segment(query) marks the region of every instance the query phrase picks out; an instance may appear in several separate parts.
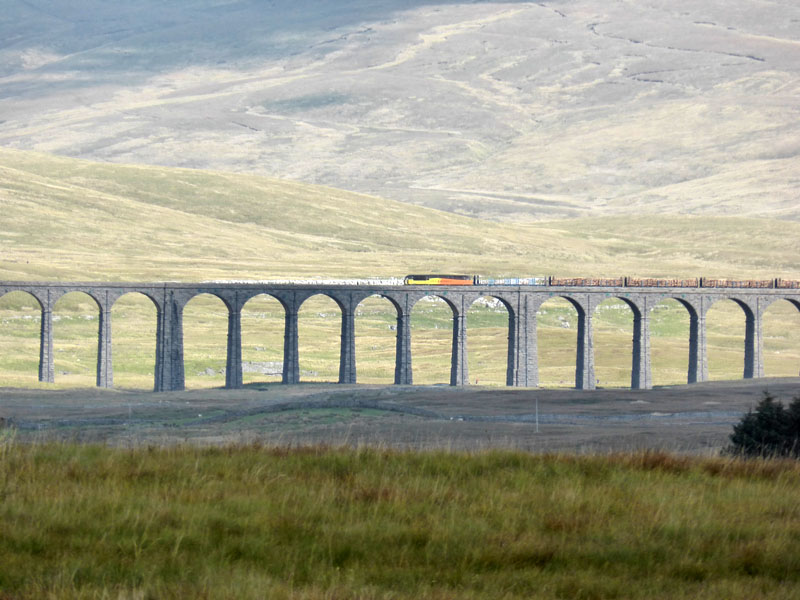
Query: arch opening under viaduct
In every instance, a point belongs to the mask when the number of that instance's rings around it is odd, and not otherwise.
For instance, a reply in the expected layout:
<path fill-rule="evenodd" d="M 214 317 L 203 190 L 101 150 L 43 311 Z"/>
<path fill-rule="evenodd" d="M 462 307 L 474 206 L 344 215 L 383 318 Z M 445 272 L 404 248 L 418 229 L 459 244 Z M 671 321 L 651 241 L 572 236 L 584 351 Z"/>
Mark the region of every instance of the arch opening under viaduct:
<path fill-rule="evenodd" d="M 453 339 L 456 315 L 455 308 L 443 295 L 429 295 L 419 299 L 413 306 L 411 317 L 411 350 L 415 358 L 412 377 L 415 382 L 422 384 L 440 384 L 450 382 L 452 369 L 452 352 L 458 350 L 458 342 Z"/>
<path fill-rule="evenodd" d="M 653 376 L 653 385 L 674 385 L 688 383 L 690 344 L 690 312 L 687 307 L 674 298 L 665 298 L 654 305 L 650 311 L 651 353 L 651 365 Z"/>
<path fill-rule="evenodd" d="M 511 309 L 502 299 L 486 294 L 474 300 L 467 310 L 466 329 L 469 333 L 468 367 L 470 380 L 476 384 L 493 385 L 505 385 L 508 377 L 507 360 L 505 368 L 496 358 L 507 355 L 511 323 Z"/>
<path fill-rule="evenodd" d="M 341 346 L 343 335 L 347 335 L 342 330 L 344 319 L 344 312 L 336 299 L 324 294 L 316 294 L 304 300 L 300 307 L 298 315 L 298 349 L 300 376 L 300 381 L 333 382 L 338 381 L 341 355 Z"/>
<path fill-rule="evenodd" d="M 182 315 L 183 333 L 183 354 L 185 379 L 191 383 L 189 387 L 196 388 L 220 387 L 225 384 L 227 372 L 227 325 L 230 308 L 221 297 L 209 293 L 194 295 L 183 307 Z"/>
<path fill-rule="evenodd" d="M 375 293 L 361 301 L 356 307 L 355 322 L 355 350 L 358 378 L 361 382 L 373 384 L 390 384 L 394 382 L 396 365 L 398 308 L 390 299 Z"/>
<path fill-rule="evenodd" d="M 37 380 L 42 381 L 41 373 L 36 374 L 41 362 L 40 351 L 41 317 L 43 310 L 40 302 L 33 294 L 23 291 L 10 291 L 0 295 L 0 356 L 3 360 L 5 369 L 8 373 L 4 382 L 5 385 L 18 385 L 23 386 L 34 385 Z"/>
<path fill-rule="evenodd" d="M 286 311 L 278 299 L 268 294 L 259 294 L 244 302 L 241 313 L 242 347 L 242 385 L 266 382 L 281 382 L 283 369 L 284 328 Z"/>
<path fill-rule="evenodd" d="M 53 353 L 54 382 L 77 387 L 87 387 L 97 382 L 102 375 L 96 371 L 100 349 L 92 333 L 98 331 L 99 315 L 99 306 L 95 298 L 85 292 L 71 291 L 59 297 L 54 303 L 52 311 Z"/>
<path fill-rule="evenodd" d="M 120 296 L 111 306 L 109 334 L 111 339 L 110 347 L 107 351 L 106 387 L 141 388 L 152 385 L 155 367 L 157 319 L 157 306 L 152 298 L 138 292 L 130 292 Z"/>
<path fill-rule="evenodd" d="M 800 302 L 784 299 L 780 299 L 770 304 L 764 312 L 764 372 L 767 377 L 781 377 L 800 376 Z"/>

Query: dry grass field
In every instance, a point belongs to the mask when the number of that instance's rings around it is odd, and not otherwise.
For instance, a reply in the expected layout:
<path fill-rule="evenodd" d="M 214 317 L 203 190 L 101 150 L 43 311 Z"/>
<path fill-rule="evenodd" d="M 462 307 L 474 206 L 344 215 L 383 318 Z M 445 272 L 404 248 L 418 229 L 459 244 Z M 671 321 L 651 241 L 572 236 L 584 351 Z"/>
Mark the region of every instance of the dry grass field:
<path fill-rule="evenodd" d="M 746 463 L 723 459 L 692 459 L 652 452 L 606 456 L 533 455 L 520 452 L 399 452 L 385 449 L 301 448 L 251 446 L 112 449 L 91 445 L 61 444 L 22 445 L 0 439 L 0 592 L 8 598 L 286 598 L 311 600 L 337 598 L 387 599 L 504 598 L 615 598 L 790 599 L 800 590 L 798 486 L 797 462 L 762 461 Z"/>

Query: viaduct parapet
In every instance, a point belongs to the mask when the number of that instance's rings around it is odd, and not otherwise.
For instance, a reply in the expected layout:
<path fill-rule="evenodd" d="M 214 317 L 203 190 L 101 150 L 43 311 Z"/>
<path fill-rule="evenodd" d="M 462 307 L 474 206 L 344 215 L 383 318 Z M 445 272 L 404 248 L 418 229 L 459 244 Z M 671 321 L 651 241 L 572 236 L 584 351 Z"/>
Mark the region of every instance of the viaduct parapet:
<path fill-rule="evenodd" d="M 355 315 L 358 304 L 374 294 L 389 300 L 396 311 L 396 354 L 394 384 L 412 385 L 411 310 L 425 296 L 437 296 L 446 302 L 453 314 L 450 385 L 468 384 L 466 312 L 479 297 L 497 298 L 508 310 L 508 341 L 506 382 L 507 386 L 538 387 L 537 311 L 544 302 L 555 297 L 567 299 L 578 313 L 575 388 L 595 389 L 593 333 L 593 315 L 600 302 L 615 297 L 628 305 L 633 313 L 633 336 L 631 366 L 631 388 L 648 389 L 652 387 L 650 351 L 650 319 L 652 308 L 665 299 L 675 299 L 688 311 L 690 322 L 688 384 L 708 380 L 706 313 L 719 300 L 732 300 L 740 306 L 746 317 L 743 375 L 744 379 L 764 376 L 762 323 L 764 311 L 775 301 L 786 300 L 800 310 L 800 289 L 699 288 L 683 287 L 643 288 L 583 286 L 481 286 L 326 285 L 239 283 L 96 283 L 0 282 L 0 297 L 12 291 L 26 291 L 38 301 L 41 311 L 39 381 L 54 382 L 52 311 L 57 300 L 69 292 L 82 292 L 92 297 L 99 307 L 97 386 L 113 387 L 113 367 L 111 347 L 111 310 L 115 302 L 127 293 L 141 293 L 150 299 L 157 309 L 157 329 L 154 391 L 184 390 L 183 307 L 198 294 L 210 294 L 222 300 L 228 310 L 226 388 L 242 387 L 241 310 L 247 301 L 262 294 L 278 299 L 285 314 L 282 382 L 289 384 L 299 383 L 298 312 L 305 299 L 321 294 L 334 300 L 342 311 L 339 383 L 356 383 Z"/>

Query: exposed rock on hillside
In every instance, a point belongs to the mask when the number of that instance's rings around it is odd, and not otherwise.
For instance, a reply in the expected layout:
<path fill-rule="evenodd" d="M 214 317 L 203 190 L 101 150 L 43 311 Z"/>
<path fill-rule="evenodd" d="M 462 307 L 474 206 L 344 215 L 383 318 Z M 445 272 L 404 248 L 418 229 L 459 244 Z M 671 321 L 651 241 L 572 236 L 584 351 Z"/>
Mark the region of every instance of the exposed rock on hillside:
<path fill-rule="evenodd" d="M 791 0 L 653 1 L 547 0 L 539 2 L 343 1 L 333 4 L 305 1 L 191 0 L 179 3 L 134 0 L 124 3 L 7 0 L 0 21 L 0 145 L 102 160 L 253 172 L 328 185 L 490 218 L 554 218 L 648 210 L 706 214 L 746 214 L 798 219 L 800 167 L 800 5 Z"/>

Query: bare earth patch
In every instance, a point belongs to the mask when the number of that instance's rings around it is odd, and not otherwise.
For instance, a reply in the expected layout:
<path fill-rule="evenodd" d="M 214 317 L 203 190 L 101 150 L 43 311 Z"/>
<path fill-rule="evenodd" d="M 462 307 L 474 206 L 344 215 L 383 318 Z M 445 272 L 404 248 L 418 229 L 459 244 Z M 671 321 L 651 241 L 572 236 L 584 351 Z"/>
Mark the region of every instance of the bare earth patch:
<path fill-rule="evenodd" d="M 517 448 L 538 452 L 605 452 L 656 449 L 689 454 L 714 455 L 727 445 L 732 426 L 758 401 L 765 389 L 785 401 L 800 393 L 800 378 L 765 379 L 662 387 L 651 390 L 603 389 L 592 391 L 433 386 L 380 386 L 321 384 L 288 385 L 259 383 L 238 391 L 218 389 L 163 393 L 92 389 L 48 390 L 0 389 L 0 425 L 24 442 L 64 440 L 120 446 L 233 443 L 367 445 L 420 449 L 450 449 Z"/>

